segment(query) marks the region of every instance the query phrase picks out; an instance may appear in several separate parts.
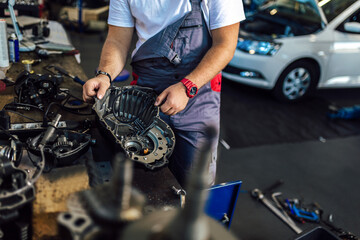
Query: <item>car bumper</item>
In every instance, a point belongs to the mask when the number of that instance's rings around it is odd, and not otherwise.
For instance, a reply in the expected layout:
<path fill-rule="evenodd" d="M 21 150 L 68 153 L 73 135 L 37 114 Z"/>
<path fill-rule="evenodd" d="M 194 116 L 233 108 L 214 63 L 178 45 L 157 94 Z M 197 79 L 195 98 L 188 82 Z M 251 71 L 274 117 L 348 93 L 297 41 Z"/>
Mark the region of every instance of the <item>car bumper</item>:
<path fill-rule="evenodd" d="M 256 87 L 267 89 L 271 89 L 275 86 L 277 78 L 284 67 L 284 63 L 279 59 L 279 52 L 273 56 L 269 56 L 253 55 L 236 50 L 233 58 L 227 66 L 222 72 L 224 78 L 237 82 Z"/>

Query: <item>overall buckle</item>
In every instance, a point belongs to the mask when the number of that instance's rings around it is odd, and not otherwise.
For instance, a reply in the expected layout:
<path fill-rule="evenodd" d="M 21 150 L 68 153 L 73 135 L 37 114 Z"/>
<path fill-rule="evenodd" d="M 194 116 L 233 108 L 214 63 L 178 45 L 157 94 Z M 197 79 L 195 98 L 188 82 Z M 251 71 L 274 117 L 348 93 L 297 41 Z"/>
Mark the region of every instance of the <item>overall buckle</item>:
<path fill-rule="evenodd" d="M 179 54 L 175 54 L 175 56 L 169 61 L 175 65 L 177 65 L 181 63 L 181 58 L 177 55 Z"/>

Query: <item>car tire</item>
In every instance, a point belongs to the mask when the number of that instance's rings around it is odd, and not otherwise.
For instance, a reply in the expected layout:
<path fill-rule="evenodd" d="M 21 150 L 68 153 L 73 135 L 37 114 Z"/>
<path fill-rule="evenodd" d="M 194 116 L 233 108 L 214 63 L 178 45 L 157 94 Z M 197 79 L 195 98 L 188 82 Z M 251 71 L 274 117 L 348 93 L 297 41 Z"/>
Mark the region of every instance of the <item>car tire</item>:
<path fill-rule="evenodd" d="M 273 94 L 278 100 L 286 102 L 295 102 L 303 99 L 310 95 L 315 89 L 319 79 L 319 72 L 315 66 L 309 61 L 302 60 L 293 63 L 286 68 L 279 77 L 273 90 Z"/>

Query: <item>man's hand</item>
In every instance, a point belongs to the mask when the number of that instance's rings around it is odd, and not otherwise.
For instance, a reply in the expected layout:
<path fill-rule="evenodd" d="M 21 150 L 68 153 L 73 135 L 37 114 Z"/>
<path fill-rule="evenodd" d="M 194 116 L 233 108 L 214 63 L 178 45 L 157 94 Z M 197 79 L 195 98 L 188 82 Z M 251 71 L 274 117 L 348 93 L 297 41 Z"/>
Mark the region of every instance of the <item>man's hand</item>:
<path fill-rule="evenodd" d="M 87 81 L 86 82 L 83 86 L 83 100 L 86 102 L 90 102 L 94 96 L 97 96 L 98 99 L 102 99 L 106 91 L 110 86 L 109 78 L 107 76 L 103 75 L 100 75 Z"/>
<path fill-rule="evenodd" d="M 179 82 L 166 88 L 157 98 L 155 103 L 155 107 L 161 105 L 160 109 L 164 114 L 172 116 L 183 110 L 186 106 L 189 100 L 189 98 L 186 93 L 186 89 L 183 83 Z"/>

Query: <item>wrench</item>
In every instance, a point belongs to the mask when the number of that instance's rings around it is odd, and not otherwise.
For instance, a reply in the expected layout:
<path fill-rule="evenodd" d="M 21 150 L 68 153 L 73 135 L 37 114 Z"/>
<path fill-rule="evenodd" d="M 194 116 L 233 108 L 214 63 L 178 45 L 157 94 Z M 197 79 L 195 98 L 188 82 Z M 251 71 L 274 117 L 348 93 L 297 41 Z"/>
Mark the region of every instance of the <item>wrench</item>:
<path fill-rule="evenodd" d="M 283 221 L 294 231 L 298 234 L 299 234 L 303 231 L 291 220 L 290 222 L 289 220 L 278 208 L 271 203 L 271 201 L 267 199 L 261 191 L 262 190 L 257 189 L 253 189 L 251 193 L 253 197 L 254 197 L 259 200 L 267 207 L 276 215 Z"/>
<path fill-rule="evenodd" d="M 282 193 L 280 192 L 276 192 L 271 195 L 272 198 L 275 203 L 275 204 L 278 208 L 279 209 L 280 209 L 283 215 L 287 218 L 289 222 L 293 222 L 295 224 L 292 219 L 283 208 L 277 198 L 277 196 L 282 195 Z"/>

